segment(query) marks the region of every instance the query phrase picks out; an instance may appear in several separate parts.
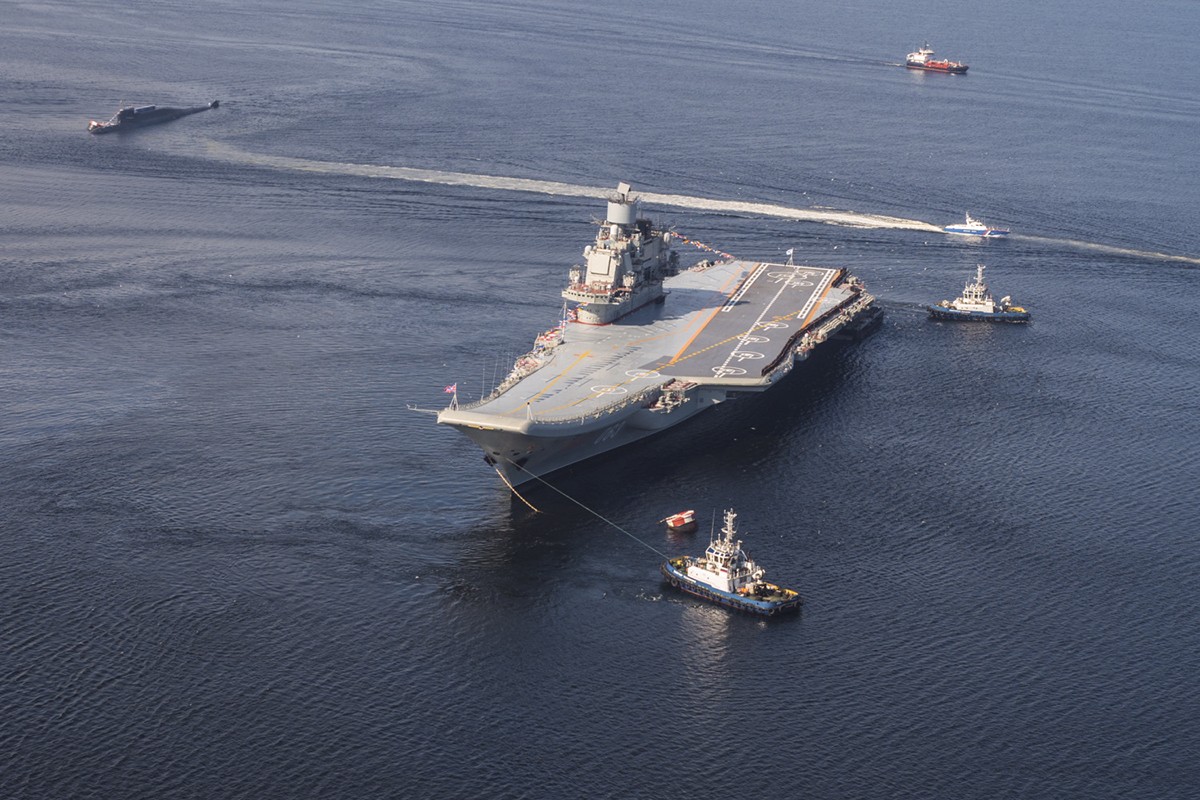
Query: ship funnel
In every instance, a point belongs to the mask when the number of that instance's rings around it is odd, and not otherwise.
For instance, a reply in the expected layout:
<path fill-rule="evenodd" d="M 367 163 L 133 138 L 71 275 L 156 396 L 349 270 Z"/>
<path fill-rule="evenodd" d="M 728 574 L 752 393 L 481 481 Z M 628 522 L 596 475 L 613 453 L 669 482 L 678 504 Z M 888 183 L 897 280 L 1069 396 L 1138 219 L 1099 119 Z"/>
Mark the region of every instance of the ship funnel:
<path fill-rule="evenodd" d="M 630 184 L 621 181 L 618 185 L 616 195 L 609 199 L 607 209 L 607 222 L 619 225 L 633 225 L 636 219 L 638 210 L 638 202 L 632 194 Z"/>

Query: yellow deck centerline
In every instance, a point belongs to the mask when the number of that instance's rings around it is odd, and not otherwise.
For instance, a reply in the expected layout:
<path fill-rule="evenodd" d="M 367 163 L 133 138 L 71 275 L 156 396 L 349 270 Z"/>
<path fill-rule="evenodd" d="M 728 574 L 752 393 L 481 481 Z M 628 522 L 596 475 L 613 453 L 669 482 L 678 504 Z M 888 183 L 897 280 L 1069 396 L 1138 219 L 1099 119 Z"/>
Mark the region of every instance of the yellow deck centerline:
<path fill-rule="evenodd" d="M 737 340 L 755 331 L 761 329 L 765 330 L 765 326 L 771 323 L 781 321 L 791 316 L 793 312 L 789 312 L 784 314 L 773 317 L 765 321 L 757 323 L 751 327 L 748 331 L 734 334 L 723 340 L 717 341 L 707 347 L 696 351 L 678 359 L 673 359 L 657 366 L 656 369 L 660 369 L 683 360 L 686 360 L 702 354 L 732 341 Z"/>
<path fill-rule="evenodd" d="M 716 306 L 705 321 L 685 343 L 680 349 L 664 366 L 668 366 L 674 364 L 700 334 L 711 322 L 724 306 L 724 302 L 720 305 Z M 726 281 L 719 291 L 724 292 L 728 285 L 739 275 L 735 274 Z M 755 263 L 746 274 L 745 278 L 749 278 L 749 276 L 754 274 L 760 263 Z M 741 288 L 741 282 L 739 286 L 726 295 L 726 302 Z"/>
<path fill-rule="evenodd" d="M 544 394 L 558 381 L 577 365 L 584 358 L 591 355 L 591 350 L 586 350 L 579 355 L 576 359 L 554 378 L 550 381 L 535 394 L 528 399 L 525 403 L 512 411 L 508 412 L 509 415 L 516 415 L 520 410 L 531 406 L 536 399 Z"/>

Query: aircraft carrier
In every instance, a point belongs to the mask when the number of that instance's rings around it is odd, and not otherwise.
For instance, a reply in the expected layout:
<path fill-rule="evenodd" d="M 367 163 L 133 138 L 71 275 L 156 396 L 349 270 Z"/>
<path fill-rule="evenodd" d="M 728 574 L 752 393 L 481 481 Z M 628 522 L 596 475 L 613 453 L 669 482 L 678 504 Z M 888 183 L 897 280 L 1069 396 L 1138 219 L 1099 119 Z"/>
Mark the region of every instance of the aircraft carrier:
<path fill-rule="evenodd" d="M 460 405 L 456 393 L 449 406 L 438 413 L 437 422 L 459 429 L 483 449 L 485 459 L 513 486 L 672 427 L 723 401 L 771 389 L 816 348 L 835 335 L 856 333 L 875 321 L 881 313 L 861 283 L 842 268 L 724 259 L 682 268 L 672 247 L 678 236 L 640 217 L 638 201 L 624 182 L 610 200 L 595 242 L 584 250 L 585 264 L 571 268 L 563 295 L 568 302 L 559 325 L 538 335 L 531 351 L 517 359 L 511 372 L 490 394 L 475 402 Z"/>

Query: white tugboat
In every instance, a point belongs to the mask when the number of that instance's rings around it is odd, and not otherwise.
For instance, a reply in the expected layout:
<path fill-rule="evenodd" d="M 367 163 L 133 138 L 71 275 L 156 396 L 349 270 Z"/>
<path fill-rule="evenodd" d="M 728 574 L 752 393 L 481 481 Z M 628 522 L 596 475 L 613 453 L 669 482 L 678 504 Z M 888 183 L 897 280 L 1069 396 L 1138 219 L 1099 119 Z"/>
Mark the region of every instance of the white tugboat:
<path fill-rule="evenodd" d="M 742 550 L 742 540 L 736 538 L 735 520 L 738 515 L 731 510 L 725 510 L 721 537 L 712 537 L 703 557 L 681 556 L 662 563 L 660 569 L 671 585 L 702 598 L 737 609 L 765 615 L 773 615 L 786 611 L 799 609 L 802 599 L 798 592 L 762 580 L 766 572 Z"/>
<path fill-rule="evenodd" d="M 654 229 L 650 220 L 638 217 L 639 204 L 628 183 L 620 182 L 615 195 L 609 198 L 606 219 L 599 229 L 595 242 L 584 249 L 585 264 L 569 270 L 569 285 L 561 294 L 569 301 L 581 303 L 576 310 L 578 323 L 605 326 L 649 303 L 664 299 L 663 280 L 678 273 L 678 256 L 671 249 L 672 233 Z"/>
<path fill-rule="evenodd" d="M 944 300 L 927 308 L 934 319 L 951 320 L 982 321 L 1027 322 L 1031 315 L 1022 307 L 1013 305 L 1009 296 L 1003 297 L 998 303 L 994 301 L 983 277 L 985 266 L 978 265 L 975 281 L 966 283 L 962 296 L 952 301 Z"/>

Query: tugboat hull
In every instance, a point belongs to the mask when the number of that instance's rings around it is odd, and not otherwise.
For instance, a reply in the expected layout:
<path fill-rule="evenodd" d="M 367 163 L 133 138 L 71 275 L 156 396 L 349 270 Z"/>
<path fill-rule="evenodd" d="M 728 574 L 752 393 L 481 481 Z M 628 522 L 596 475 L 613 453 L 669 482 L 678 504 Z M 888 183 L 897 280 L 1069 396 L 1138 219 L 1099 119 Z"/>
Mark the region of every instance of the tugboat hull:
<path fill-rule="evenodd" d="M 726 592 L 701 584 L 690 578 L 679 569 L 676 562 L 682 563 L 681 559 L 664 562 L 659 569 L 671 585 L 697 597 L 734 609 L 766 616 L 770 616 L 799 610 L 802 604 L 802 598 L 795 591 L 775 588 L 791 596 L 783 600 L 762 600 L 752 597 Z"/>
<path fill-rule="evenodd" d="M 1017 323 L 1030 321 L 1030 313 L 1026 311 L 1000 311 L 994 312 L 972 311 L 963 311 L 934 305 L 927 307 L 931 317 L 935 319 L 953 321 L 1017 322 Z"/>
<path fill-rule="evenodd" d="M 964 74 L 970 69 L 968 65 L 957 64 L 946 66 L 942 66 L 911 63 L 906 63 L 906 67 L 910 69 L 939 72 L 951 74 Z"/>

